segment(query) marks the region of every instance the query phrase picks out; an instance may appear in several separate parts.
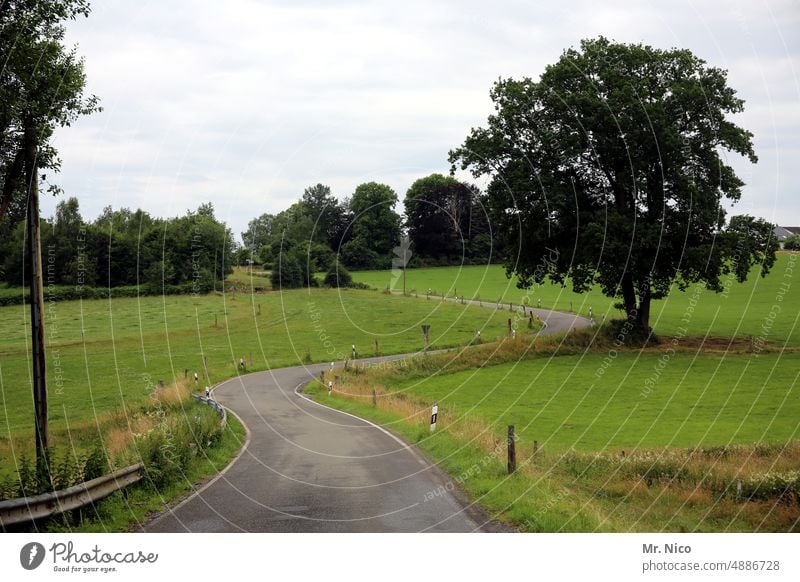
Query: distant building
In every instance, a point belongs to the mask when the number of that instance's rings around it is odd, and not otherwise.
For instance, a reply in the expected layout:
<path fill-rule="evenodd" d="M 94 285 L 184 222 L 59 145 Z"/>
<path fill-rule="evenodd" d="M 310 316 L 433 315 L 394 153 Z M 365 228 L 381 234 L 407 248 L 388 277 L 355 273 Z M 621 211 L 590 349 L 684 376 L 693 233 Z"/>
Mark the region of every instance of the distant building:
<path fill-rule="evenodd" d="M 774 234 L 779 244 L 780 248 L 784 248 L 784 243 L 787 237 L 794 235 L 800 235 L 800 227 L 796 226 L 776 226 L 774 229 Z"/>

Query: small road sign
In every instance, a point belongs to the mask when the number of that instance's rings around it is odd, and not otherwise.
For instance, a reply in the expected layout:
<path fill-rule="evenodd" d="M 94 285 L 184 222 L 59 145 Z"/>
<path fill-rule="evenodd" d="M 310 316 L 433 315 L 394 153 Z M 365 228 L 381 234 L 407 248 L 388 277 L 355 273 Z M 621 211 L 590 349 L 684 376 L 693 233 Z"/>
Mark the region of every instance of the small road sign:
<path fill-rule="evenodd" d="M 438 403 L 434 403 L 432 407 L 431 417 L 430 432 L 434 432 L 436 428 L 436 424 L 438 416 Z"/>

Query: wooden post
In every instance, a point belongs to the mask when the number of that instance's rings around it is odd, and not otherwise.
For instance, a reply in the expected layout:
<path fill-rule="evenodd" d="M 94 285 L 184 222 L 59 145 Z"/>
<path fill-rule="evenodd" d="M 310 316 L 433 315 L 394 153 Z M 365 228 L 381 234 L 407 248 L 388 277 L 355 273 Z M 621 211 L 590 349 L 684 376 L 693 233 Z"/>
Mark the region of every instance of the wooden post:
<path fill-rule="evenodd" d="M 513 474 L 516 470 L 516 462 L 515 439 L 515 429 L 514 425 L 508 425 L 508 435 L 507 439 L 508 453 L 508 459 L 507 468 L 509 474 Z"/>
<path fill-rule="evenodd" d="M 376 390 L 373 386 L 372 391 L 372 399 L 373 407 L 377 407 L 377 395 Z"/>
<path fill-rule="evenodd" d="M 36 161 L 37 149 L 34 128 L 26 128 L 25 133 L 28 189 L 29 195 L 28 203 L 27 230 L 29 259 L 31 264 L 30 285 L 32 378 L 35 422 L 34 421 L 37 468 L 44 469 L 49 480 L 49 468 L 47 464 L 48 436 L 48 402 L 46 370 L 44 318 L 43 279 L 42 269 L 38 185 L 38 170 Z"/>
<path fill-rule="evenodd" d="M 185 368 L 184 371 L 184 378 L 188 378 L 188 368 Z"/>
<path fill-rule="evenodd" d="M 261 315 L 261 306 L 262 305 L 258 304 L 258 308 L 257 309 L 258 315 Z"/>
<path fill-rule="evenodd" d="M 508 330 L 508 336 L 511 337 L 512 331 L 512 319 L 510 318 L 509 317 L 507 322 Z"/>
<path fill-rule="evenodd" d="M 218 327 L 218 316 L 215 312 L 215 321 L 214 326 L 217 327 Z"/>
<path fill-rule="evenodd" d="M 533 449 L 533 453 L 534 457 L 538 452 L 539 446 L 538 440 L 534 440 Z"/>

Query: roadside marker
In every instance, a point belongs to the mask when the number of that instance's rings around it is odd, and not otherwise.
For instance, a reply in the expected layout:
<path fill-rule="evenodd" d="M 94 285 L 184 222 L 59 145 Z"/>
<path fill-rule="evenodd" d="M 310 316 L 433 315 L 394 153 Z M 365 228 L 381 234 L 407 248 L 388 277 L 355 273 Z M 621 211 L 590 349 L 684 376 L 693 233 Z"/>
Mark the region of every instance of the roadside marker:
<path fill-rule="evenodd" d="M 430 432 L 434 432 L 436 428 L 436 424 L 438 415 L 438 403 L 435 402 L 432 407 L 431 417 Z"/>

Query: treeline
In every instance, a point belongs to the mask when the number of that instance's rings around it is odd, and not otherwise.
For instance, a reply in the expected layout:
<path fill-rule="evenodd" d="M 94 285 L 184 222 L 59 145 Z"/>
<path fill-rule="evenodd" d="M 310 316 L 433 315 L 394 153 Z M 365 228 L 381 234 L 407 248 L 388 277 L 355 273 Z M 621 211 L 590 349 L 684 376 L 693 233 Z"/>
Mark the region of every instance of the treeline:
<path fill-rule="evenodd" d="M 236 248 L 230 230 L 215 218 L 212 204 L 204 204 L 182 216 L 168 219 L 156 218 L 142 210 L 105 208 L 100 216 L 91 222 L 85 222 L 80 213 L 77 199 L 70 198 L 59 203 L 52 218 L 41 220 L 42 258 L 44 283 L 48 286 L 64 285 L 79 289 L 137 286 L 143 293 L 207 293 L 216 287 L 232 270 Z M 0 277 L 10 286 L 27 285 L 30 267 L 25 241 L 26 231 L 24 220 L 13 226 L 5 220 L 0 226 Z"/>
<path fill-rule="evenodd" d="M 439 174 L 433 174 L 415 181 L 407 192 L 404 201 L 404 217 L 397 213 L 398 196 L 388 185 L 372 182 L 360 184 L 349 198 L 339 201 L 332 195 L 330 187 L 320 184 L 307 188 L 299 201 L 277 214 L 264 214 L 251 221 L 242 236 L 244 244 L 243 251 L 272 271 L 273 287 L 316 286 L 315 272 L 328 272 L 327 282 L 334 280 L 335 274 L 346 277 L 346 269 L 388 269 L 403 263 L 410 267 L 486 262 L 495 259 L 496 251 L 481 192 L 476 187 Z"/>

